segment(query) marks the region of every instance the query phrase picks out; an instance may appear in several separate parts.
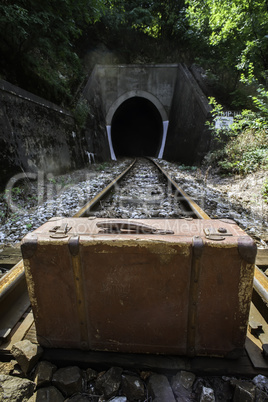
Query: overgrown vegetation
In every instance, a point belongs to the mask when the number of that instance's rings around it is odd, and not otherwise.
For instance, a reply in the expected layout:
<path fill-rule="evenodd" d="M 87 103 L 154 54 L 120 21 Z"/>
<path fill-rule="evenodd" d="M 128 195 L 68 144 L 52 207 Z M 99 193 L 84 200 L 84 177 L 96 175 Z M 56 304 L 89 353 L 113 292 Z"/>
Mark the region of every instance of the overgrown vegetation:
<path fill-rule="evenodd" d="M 214 139 L 214 151 L 207 155 L 206 160 L 208 163 L 217 164 L 224 173 L 235 173 L 244 174 L 251 173 L 260 168 L 268 169 L 268 122 L 266 118 L 266 114 L 268 110 L 268 105 L 265 107 L 264 99 L 256 98 L 256 104 L 259 110 L 258 111 L 244 110 L 239 114 L 234 117 L 234 123 L 229 126 L 231 127 L 216 128 L 216 123 L 224 114 L 223 107 L 216 102 L 214 98 L 210 98 L 210 102 L 213 106 L 212 114 L 213 118 L 212 122 L 207 122 L 210 128 Z"/>
<path fill-rule="evenodd" d="M 29 208 L 36 206 L 38 202 L 37 186 L 29 180 L 20 180 L 18 185 L 4 191 L 0 191 L 0 224 L 3 224 L 9 217 L 13 223 L 20 220 L 20 215 L 19 210 L 23 210 L 26 206 Z M 10 207 L 12 203 L 16 205 L 18 210 L 17 212 L 12 211 Z"/>
<path fill-rule="evenodd" d="M 73 111 L 74 116 L 77 126 L 82 129 L 85 127 L 87 118 L 89 113 L 90 113 L 90 108 L 87 101 L 82 99 L 80 99 L 77 103 Z"/>
<path fill-rule="evenodd" d="M 263 196 L 264 200 L 268 203 L 268 179 L 266 179 L 263 184 L 262 191 Z"/>
<path fill-rule="evenodd" d="M 205 68 L 207 77 L 215 91 L 215 96 L 229 105 L 238 109 L 245 106 L 248 101 L 247 94 L 253 90 L 242 83 L 253 72 L 253 79 L 250 85 L 254 88 L 254 78 L 265 86 L 268 66 L 268 8 L 266 0 L 168 0 L 133 0 L 129 1 L 117 0 L 65 0 L 41 2 L 34 0 L 4 0 L 0 5 L 0 73 L 2 78 L 55 102 L 66 106 L 75 107 L 74 96 L 89 71 L 83 70 L 84 57 L 101 44 L 124 62 L 183 62 L 200 64 Z"/>
<path fill-rule="evenodd" d="M 199 61 L 207 70 L 218 89 L 217 94 L 221 101 L 238 110 L 245 107 L 248 101 L 247 96 L 253 91 L 256 81 L 267 86 L 268 52 L 268 4 L 266 0 L 186 0 L 187 6 L 186 13 L 191 29 L 192 42 L 196 43 L 196 53 L 199 57 Z"/>
<path fill-rule="evenodd" d="M 80 79 L 81 73 L 81 62 L 75 50 L 75 42 L 88 24 L 92 24 L 99 19 L 103 4 L 98 0 L 79 0 L 75 1 L 67 0 L 51 1 L 21 0 L 1 1 L 0 8 L 0 65 L 2 76 L 28 90 L 62 104 L 69 104 L 73 93 Z"/>
<path fill-rule="evenodd" d="M 88 55 L 100 46 L 113 55 L 115 60 L 126 63 L 147 62 L 154 63 L 177 62 L 196 63 L 203 67 L 210 90 L 210 95 L 218 100 L 212 100 L 214 120 L 225 110 L 230 109 L 239 111 L 230 130 L 214 130 L 214 122 L 211 127 L 215 141 L 215 149 L 206 159 L 211 163 L 217 164 L 224 173 L 248 173 L 260 168 L 267 169 L 268 91 L 268 5 L 266 0 L 129 0 L 64 0 L 43 2 L 34 0 L 3 0 L 0 5 L 0 76 L 9 81 L 50 100 L 68 107 L 73 111 L 78 126 L 83 128 L 89 111 L 87 103 L 78 102 L 75 97 L 96 61 L 86 62 Z M 100 54 L 97 62 L 102 61 Z"/>
<path fill-rule="evenodd" d="M 212 115 L 212 121 L 209 125 L 213 135 L 214 150 L 206 158 L 207 162 L 218 166 L 225 173 L 235 173 L 244 174 L 253 172 L 260 168 L 268 169 L 268 93 L 267 89 L 268 77 L 268 3 L 264 0 L 202 0 L 187 0 L 187 15 L 189 23 L 192 28 L 192 36 L 200 41 L 199 60 L 206 69 L 217 89 L 215 93 L 216 100 L 212 96 L 211 103 L 213 108 Z M 240 111 L 234 118 L 234 123 L 229 127 L 216 128 L 215 124 L 224 114 L 227 109 Z M 208 49 L 208 57 L 204 57 L 204 48 Z"/>
<path fill-rule="evenodd" d="M 168 2 L 161 1 L 135 0 L 126 2 L 121 0 L 64 0 L 43 2 L 34 0 L 4 0 L 0 5 L 0 76 L 5 79 L 45 98 L 60 104 L 73 108 L 75 104 L 73 97 L 85 77 L 83 69 L 83 56 L 101 43 L 115 51 L 122 52 L 124 58 L 127 62 L 131 54 L 138 54 L 140 50 L 134 37 L 140 35 L 140 38 L 149 38 L 153 42 L 158 38 L 165 38 L 169 41 L 173 38 L 178 40 L 183 29 L 181 22 L 184 0 L 172 0 Z"/>

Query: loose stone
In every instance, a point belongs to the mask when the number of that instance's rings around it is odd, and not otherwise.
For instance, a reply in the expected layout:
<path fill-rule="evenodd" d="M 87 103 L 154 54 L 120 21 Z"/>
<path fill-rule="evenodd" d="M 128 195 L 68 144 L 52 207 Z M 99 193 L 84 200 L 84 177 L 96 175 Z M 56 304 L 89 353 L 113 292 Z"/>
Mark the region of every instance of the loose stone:
<path fill-rule="evenodd" d="M 235 386 L 235 390 L 233 400 L 235 402 L 254 402 L 255 400 L 255 394 L 256 386 L 253 384 L 249 382 L 240 380 L 231 380 L 230 382 L 232 386 Z"/>
<path fill-rule="evenodd" d="M 98 373 L 94 370 L 90 368 L 89 367 L 86 371 L 86 376 L 88 381 L 91 381 L 96 379 L 98 375 Z"/>
<path fill-rule="evenodd" d="M 97 390 L 107 398 L 110 398 L 116 395 L 120 387 L 121 383 L 121 377 L 123 370 L 122 368 L 116 367 L 112 367 L 105 373 L 97 378 L 96 383 L 95 385 Z"/>
<path fill-rule="evenodd" d="M 35 382 L 37 387 L 43 387 L 49 385 L 52 379 L 53 374 L 57 371 L 57 367 L 49 362 L 45 361 L 41 361 L 36 367 L 35 376 L 34 382 Z"/>
<path fill-rule="evenodd" d="M 192 390 L 192 386 L 194 382 L 195 378 L 195 375 L 189 372 L 181 371 L 176 374 L 176 375 L 172 377 L 171 382 L 171 386 L 173 391 L 175 395 L 181 399 L 186 401 L 191 399 Z"/>
<path fill-rule="evenodd" d="M 131 401 L 140 400 L 144 399 L 145 392 L 144 385 L 140 378 L 133 376 L 127 375 L 123 375 L 122 378 L 122 392 L 127 398 L 127 399 Z"/>
<path fill-rule="evenodd" d="M 213 389 L 209 388 L 208 388 L 204 386 L 202 390 L 201 396 L 200 398 L 200 402 L 215 402 L 215 398 Z"/>
<path fill-rule="evenodd" d="M 254 385 L 256 385 L 259 389 L 267 392 L 268 390 L 268 378 L 262 375 L 257 375 L 259 376 L 254 377 L 252 381 Z"/>
<path fill-rule="evenodd" d="M 62 368 L 57 370 L 54 374 L 52 378 L 52 384 L 60 390 L 64 396 L 70 396 L 74 394 L 82 391 L 82 372 L 79 367 L 73 366 L 69 366 L 71 367 Z"/>
<path fill-rule="evenodd" d="M 157 374 L 153 374 L 149 379 L 148 386 L 149 393 L 152 398 L 153 402 L 176 402 L 174 395 L 168 380 L 166 376 Z"/>
<path fill-rule="evenodd" d="M 43 402 L 41 401 L 48 402 L 63 402 L 65 399 L 58 389 L 52 386 L 49 387 L 41 388 L 37 390 L 34 394 L 29 400 L 29 402 Z"/>
<path fill-rule="evenodd" d="M 38 345 L 34 344 L 27 340 L 23 340 L 16 343 L 12 346 L 11 351 L 12 354 L 19 364 L 23 372 L 26 374 L 30 371 L 31 371 L 42 355 L 43 351 L 43 349 Z"/>
<path fill-rule="evenodd" d="M 16 402 L 21 401 L 19 402 L 24 402 L 28 401 L 33 394 L 35 386 L 34 382 L 29 380 L 1 374 L 0 377 L 0 401 Z"/>

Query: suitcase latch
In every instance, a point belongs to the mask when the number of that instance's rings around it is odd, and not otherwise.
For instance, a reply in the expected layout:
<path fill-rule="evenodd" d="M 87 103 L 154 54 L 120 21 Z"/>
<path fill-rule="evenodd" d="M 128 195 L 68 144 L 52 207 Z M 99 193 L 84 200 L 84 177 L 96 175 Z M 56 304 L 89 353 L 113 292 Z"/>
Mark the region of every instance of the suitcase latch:
<path fill-rule="evenodd" d="M 206 228 L 204 229 L 205 237 L 210 240 L 219 241 L 221 241 L 225 239 L 225 237 L 229 236 L 233 236 L 231 232 L 229 232 L 227 228 L 223 227 L 221 227 L 217 229 L 213 228 Z"/>
<path fill-rule="evenodd" d="M 49 232 L 53 232 L 53 234 L 49 236 L 52 238 L 63 238 L 68 237 L 67 233 L 71 230 L 72 227 L 69 227 L 67 223 L 63 223 L 62 225 L 58 226 L 56 226 L 50 230 L 49 231 Z"/>

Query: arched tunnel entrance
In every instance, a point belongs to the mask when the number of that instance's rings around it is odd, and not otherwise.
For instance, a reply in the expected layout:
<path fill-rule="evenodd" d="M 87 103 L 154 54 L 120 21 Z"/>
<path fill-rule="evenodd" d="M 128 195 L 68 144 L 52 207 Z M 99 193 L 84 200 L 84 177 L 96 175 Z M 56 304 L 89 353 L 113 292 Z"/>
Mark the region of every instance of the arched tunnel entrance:
<path fill-rule="evenodd" d="M 126 100 L 118 107 L 113 116 L 111 126 L 111 136 L 114 152 L 116 157 L 125 156 L 157 156 L 162 142 L 163 134 L 163 122 L 160 113 L 154 104 L 146 98 L 136 96 Z"/>

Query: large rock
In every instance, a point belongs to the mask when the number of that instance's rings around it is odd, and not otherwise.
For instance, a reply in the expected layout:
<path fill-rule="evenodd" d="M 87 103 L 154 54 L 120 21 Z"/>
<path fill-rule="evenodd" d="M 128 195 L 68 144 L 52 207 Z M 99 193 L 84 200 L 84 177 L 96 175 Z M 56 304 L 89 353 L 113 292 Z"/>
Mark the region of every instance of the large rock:
<path fill-rule="evenodd" d="M 82 391 L 82 377 L 83 373 L 82 372 L 78 367 L 74 366 L 69 366 L 71 367 L 62 368 L 56 371 L 53 376 L 52 379 L 52 384 L 56 387 L 62 392 L 64 396 L 70 396 L 74 394 Z"/>
<path fill-rule="evenodd" d="M 200 402 L 215 402 L 215 398 L 213 389 L 203 386 L 202 392 L 201 393 Z"/>
<path fill-rule="evenodd" d="M 12 354 L 19 364 L 23 372 L 26 374 L 31 371 L 32 367 L 33 368 L 40 358 L 42 356 L 43 350 L 39 345 L 34 344 L 27 340 L 23 340 L 16 343 L 12 346 L 11 351 Z"/>
<path fill-rule="evenodd" d="M 44 388 L 39 388 L 29 400 L 29 402 L 43 402 L 41 401 L 48 402 L 63 402 L 65 399 L 58 389 L 52 386 Z"/>
<path fill-rule="evenodd" d="M 112 367 L 105 373 L 97 378 L 95 385 L 96 389 L 107 398 L 110 398 L 116 395 L 120 387 L 122 378 L 121 378 L 123 370 L 122 368 L 116 367 Z"/>
<path fill-rule="evenodd" d="M 157 374 L 153 374 L 149 379 L 148 386 L 149 393 L 152 398 L 153 402 L 176 402 L 174 395 L 168 380 L 166 376 Z"/>
<path fill-rule="evenodd" d="M 180 371 L 175 377 L 174 375 L 174 379 L 177 379 L 184 388 L 188 390 L 191 390 L 196 377 L 194 373 L 184 371 Z"/>
<path fill-rule="evenodd" d="M 256 385 L 257 388 L 263 391 L 264 391 L 268 392 L 268 381 L 267 377 L 266 377 L 262 375 L 258 375 L 254 377 L 252 381 L 254 385 Z"/>
<path fill-rule="evenodd" d="M 231 380 L 230 382 L 232 386 L 235 386 L 235 390 L 233 400 L 233 402 L 254 402 L 255 400 L 255 394 L 256 386 L 250 382 L 241 380 Z"/>
<path fill-rule="evenodd" d="M 42 361 L 38 363 L 38 364 L 35 371 L 35 376 L 34 381 L 37 387 L 42 387 L 50 385 L 50 383 L 52 379 L 53 374 L 57 371 L 57 367 L 49 362 L 45 361 Z"/>
<path fill-rule="evenodd" d="M 194 374 L 190 372 L 181 371 L 171 378 L 171 386 L 173 391 L 176 396 L 177 397 L 186 402 L 192 400 L 192 387 L 195 380 L 195 376 Z"/>
<path fill-rule="evenodd" d="M 17 402 L 24 402 L 28 401 L 31 396 L 32 396 L 34 392 L 35 386 L 34 382 L 29 380 L 10 376 L 1 374 L 0 377 L 0 401 Z"/>
<path fill-rule="evenodd" d="M 130 375 L 123 375 L 122 378 L 122 394 L 126 396 L 128 400 L 132 401 L 139 400 L 144 400 L 145 398 L 145 392 L 144 385 L 142 381 L 139 377 Z"/>

